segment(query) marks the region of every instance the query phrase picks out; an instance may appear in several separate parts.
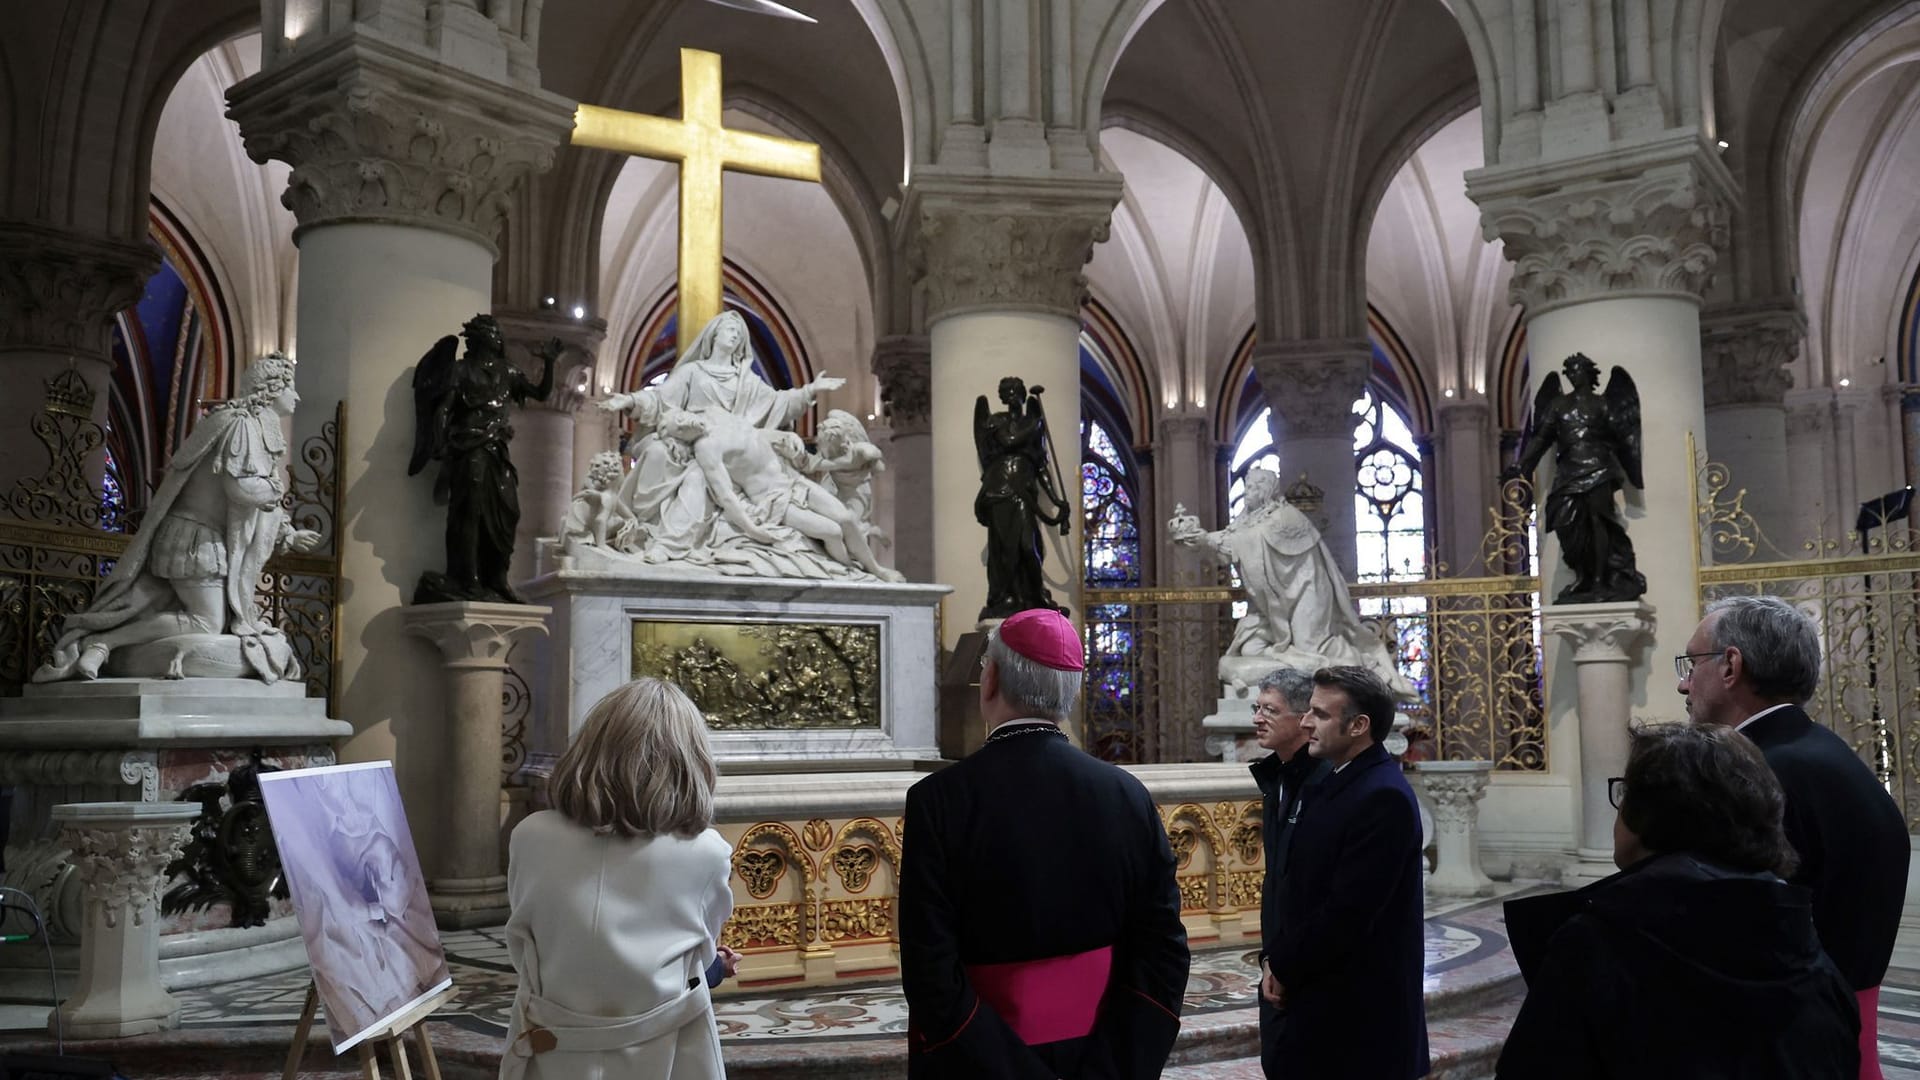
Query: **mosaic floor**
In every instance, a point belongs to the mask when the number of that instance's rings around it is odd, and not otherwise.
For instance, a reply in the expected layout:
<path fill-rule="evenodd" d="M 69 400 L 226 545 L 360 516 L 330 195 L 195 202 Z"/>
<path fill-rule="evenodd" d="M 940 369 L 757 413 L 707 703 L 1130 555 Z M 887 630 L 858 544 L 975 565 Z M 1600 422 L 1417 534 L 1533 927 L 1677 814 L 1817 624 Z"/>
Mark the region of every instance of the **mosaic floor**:
<path fill-rule="evenodd" d="M 902 990 L 895 984 L 787 994 L 728 997 L 715 1003 L 731 1076 L 797 1076 L 897 1076 L 903 1063 L 906 1010 Z M 1505 938 L 1499 902 L 1526 889 L 1507 886 L 1499 898 L 1431 908 L 1426 937 L 1427 993 L 1437 1080 L 1490 1077 L 1491 1065 L 1519 1003 L 1521 987 Z M 245 1078 L 272 1075 L 244 1053 L 263 1046 L 281 1057 L 308 984 L 298 973 L 184 992 L 182 1030 L 142 1040 L 97 1045 L 88 1052 L 110 1053 L 123 1064 L 152 1062 L 153 1070 L 129 1069 L 128 1076 Z M 1260 1076 L 1252 1039 L 1256 986 L 1252 952 L 1245 948 L 1219 948 L 1196 953 L 1186 996 L 1186 1021 L 1182 1044 L 1165 1075 L 1173 1080 L 1249 1080 Z M 458 994 L 433 1020 L 434 1038 L 453 1075 L 486 1075 L 496 1061 L 515 982 L 501 937 L 494 929 L 445 933 L 443 939 Z M 1920 971 L 1891 973 L 1881 1007 L 1881 1054 L 1890 1080 L 1920 1080 Z M 45 1009 L 0 1006 L 0 1049 L 43 1043 Z M 325 1049 L 316 1043 L 309 1062 L 324 1069 Z"/>

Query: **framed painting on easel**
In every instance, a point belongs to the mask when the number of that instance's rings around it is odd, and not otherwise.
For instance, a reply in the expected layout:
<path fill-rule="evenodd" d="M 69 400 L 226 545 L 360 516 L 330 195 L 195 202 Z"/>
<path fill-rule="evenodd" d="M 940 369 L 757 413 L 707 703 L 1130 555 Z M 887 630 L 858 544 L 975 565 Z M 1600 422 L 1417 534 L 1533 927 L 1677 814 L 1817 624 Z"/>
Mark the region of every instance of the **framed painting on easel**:
<path fill-rule="evenodd" d="M 446 992 L 451 981 L 390 762 L 374 762 L 267 773 L 261 776 L 261 787 L 335 1054 L 343 1053 L 366 1040 L 392 1033 L 395 1023 Z"/>

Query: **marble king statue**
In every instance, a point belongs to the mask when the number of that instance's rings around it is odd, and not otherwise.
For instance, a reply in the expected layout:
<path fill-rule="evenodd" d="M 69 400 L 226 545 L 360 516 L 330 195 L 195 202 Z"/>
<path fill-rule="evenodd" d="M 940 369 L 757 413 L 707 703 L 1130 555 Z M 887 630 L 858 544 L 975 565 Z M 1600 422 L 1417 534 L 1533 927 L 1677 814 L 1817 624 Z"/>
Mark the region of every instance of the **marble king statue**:
<path fill-rule="evenodd" d="M 68 617 L 49 661 L 32 674 L 34 683 L 112 675 L 158 677 L 255 677 L 269 683 L 301 676 L 301 669 L 285 636 L 261 616 L 254 593 L 266 561 L 279 550 L 312 551 L 322 539 L 316 532 L 294 528 L 282 506 L 287 445 L 281 422 L 297 407 L 293 360 L 274 352 L 253 362 L 243 373 L 240 397 L 214 407 L 176 451 L 147 511 L 146 520 L 86 610 Z"/>

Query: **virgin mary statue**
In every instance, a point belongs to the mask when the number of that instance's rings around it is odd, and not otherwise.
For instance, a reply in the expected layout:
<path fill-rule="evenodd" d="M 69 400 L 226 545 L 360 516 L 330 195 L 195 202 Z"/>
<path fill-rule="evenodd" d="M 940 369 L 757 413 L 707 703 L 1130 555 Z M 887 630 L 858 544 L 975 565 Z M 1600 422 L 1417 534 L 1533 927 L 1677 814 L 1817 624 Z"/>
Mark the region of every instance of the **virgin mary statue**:
<path fill-rule="evenodd" d="M 724 412 L 768 431 L 790 427 L 812 406 L 817 393 L 840 388 L 846 380 L 821 375 L 802 388 L 775 390 L 755 370 L 755 357 L 744 317 L 728 309 L 708 322 L 662 384 L 626 394 L 617 394 L 600 403 L 600 408 L 652 419 L 671 409 L 698 415 L 710 412 Z M 647 433 L 630 449 L 635 462 L 622 483 L 619 495 L 646 527 L 644 555 L 653 562 L 683 559 L 703 549 L 717 512 L 688 442 L 646 423 Z"/>

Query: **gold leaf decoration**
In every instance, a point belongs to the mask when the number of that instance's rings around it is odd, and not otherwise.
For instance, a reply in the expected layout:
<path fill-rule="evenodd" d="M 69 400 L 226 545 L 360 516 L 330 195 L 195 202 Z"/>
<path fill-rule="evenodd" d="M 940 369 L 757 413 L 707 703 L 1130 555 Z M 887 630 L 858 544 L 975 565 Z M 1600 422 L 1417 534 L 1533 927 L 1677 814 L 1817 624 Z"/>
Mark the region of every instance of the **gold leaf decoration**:
<path fill-rule="evenodd" d="M 803 841 L 810 850 L 819 851 L 824 850 L 832 840 L 832 827 L 826 819 L 814 818 L 806 822 L 801 831 Z"/>

